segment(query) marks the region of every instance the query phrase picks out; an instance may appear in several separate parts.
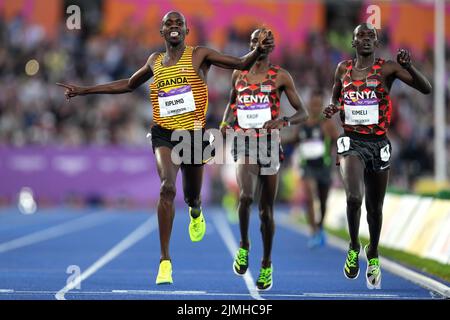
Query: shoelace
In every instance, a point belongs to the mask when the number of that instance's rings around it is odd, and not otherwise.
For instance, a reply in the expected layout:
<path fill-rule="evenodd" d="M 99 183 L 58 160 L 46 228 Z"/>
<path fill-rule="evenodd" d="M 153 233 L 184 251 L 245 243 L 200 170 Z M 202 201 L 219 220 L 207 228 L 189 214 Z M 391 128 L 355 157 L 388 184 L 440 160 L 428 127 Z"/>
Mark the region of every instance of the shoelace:
<path fill-rule="evenodd" d="M 163 273 L 169 273 L 170 271 L 170 265 L 168 264 L 163 264 L 161 267 L 162 274 Z"/>
<path fill-rule="evenodd" d="M 379 263 L 379 259 L 377 258 L 373 258 L 369 260 L 369 265 L 371 268 L 370 273 L 374 275 L 375 275 L 379 274 L 380 270 Z"/>
<path fill-rule="evenodd" d="M 240 248 L 238 254 L 237 260 L 238 260 L 239 265 L 246 265 L 247 263 L 248 255 L 247 253 L 248 251 L 242 248 Z"/>
<path fill-rule="evenodd" d="M 354 267 L 356 266 L 356 261 L 358 256 L 358 252 L 354 250 L 349 250 L 348 253 L 348 258 L 347 256 L 348 264 L 349 266 Z"/>
<path fill-rule="evenodd" d="M 263 282 L 265 283 L 270 277 L 271 272 L 271 268 L 262 268 L 258 279 L 258 282 Z"/>
<path fill-rule="evenodd" d="M 194 218 L 193 223 L 193 228 L 195 232 L 199 232 L 200 230 L 201 223 L 202 219 L 200 217 L 200 216 L 196 218 Z"/>

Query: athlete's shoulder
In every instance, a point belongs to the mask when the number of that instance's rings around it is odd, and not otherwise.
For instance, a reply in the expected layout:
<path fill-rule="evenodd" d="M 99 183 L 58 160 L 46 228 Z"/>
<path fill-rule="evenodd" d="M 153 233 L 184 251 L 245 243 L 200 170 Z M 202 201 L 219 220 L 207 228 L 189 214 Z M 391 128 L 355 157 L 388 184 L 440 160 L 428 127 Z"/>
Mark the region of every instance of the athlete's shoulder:
<path fill-rule="evenodd" d="M 292 86 L 294 82 L 293 78 L 289 71 L 279 66 L 277 66 L 277 86 L 280 87 Z"/>
<path fill-rule="evenodd" d="M 271 67 L 276 70 L 277 70 L 279 74 L 290 75 L 289 71 L 285 69 L 278 65 L 272 65 Z"/>
<path fill-rule="evenodd" d="M 215 51 L 215 50 L 205 46 L 194 46 L 196 47 L 192 47 L 193 53 L 193 54 L 198 55 L 198 54 L 205 55 Z"/>
<path fill-rule="evenodd" d="M 396 62 L 392 60 L 386 60 L 380 59 L 380 64 L 382 68 L 382 71 L 384 74 L 389 73 L 393 73 L 401 69 L 401 66 Z"/>
<path fill-rule="evenodd" d="M 241 70 L 235 69 L 234 71 L 233 69 L 232 78 L 234 80 L 235 80 L 242 74 L 243 70 Z"/>
<path fill-rule="evenodd" d="M 342 80 L 342 78 L 349 68 L 351 68 L 351 60 L 344 60 L 340 62 L 337 65 L 335 73 L 335 81 L 338 82 Z"/>
<path fill-rule="evenodd" d="M 150 55 L 147 60 L 147 65 L 152 68 L 153 68 L 153 66 L 156 60 L 163 52 L 161 51 L 156 51 L 158 52 L 154 52 L 151 54 Z"/>
<path fill-rule="evenodd" d="M 292 79 L 292 77 L 291 73 L 287 70 L 279 66 L 274 66 L 274 69 L 276 69 L 278 73 L 278 77 L 281 78 L 288 79 Z"/>
<path fill-rule="evenodd" d="M 350 59 L 346 59 L 348 60 L 343 60 L 338 63 L 337 66 L 337 70 L 344 70 L 350 67 L 351 67 L 352 60 Z"/>
<path fill-rule="evenodd" d="M 398 63 L 392 60 L 386 60 L 379 58 L 378 60 L 378 64 L 380 64 L 384 66 L 392 67 L 396 67 L 398 64 Z"/>

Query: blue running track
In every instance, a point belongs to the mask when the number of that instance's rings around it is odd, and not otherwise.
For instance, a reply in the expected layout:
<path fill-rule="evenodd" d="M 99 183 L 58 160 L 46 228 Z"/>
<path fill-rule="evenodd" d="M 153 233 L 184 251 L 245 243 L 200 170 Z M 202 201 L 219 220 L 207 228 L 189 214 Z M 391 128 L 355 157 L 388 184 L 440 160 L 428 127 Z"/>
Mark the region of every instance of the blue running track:
<path fill-rule="evenodd" d="M 439 297 L 420 286 L 394 275 L 383 269 L 382 290 L 370 290 L 366 288 L 364 274 L 366 263 L 362 253 L 360 257 L 361 272 L 357 280 L 348 280 L 344 277 L 342 269 L 346 253 L 329 245 L 313 250 L 307 249 L 307 237 L 282 222 L 284 215 L 283 210 L 277 210 L 276 217 L 277 224 L 272 257 L 274 269 L 274 286 L 269 292 L 257 292 L 254 283 L 258 274 L 262 251 L 258 215 L 253 211 L 250 226 L 251 247 L 249 271 L 247 277 L 237 277 L 232 270 L 233 255 L 239 240 L 238 224 L 229 224 L 223 210 L 217 207 L 204 208 L 207 225 L 207 233 L 201 242 L 193 243 L 189 240 L 188 229 L 189 218 L 186 207 L 179 207 L 176 212 L 171 242 L 171 253 L 173 264 L 173 285 L 156 286 L 155 281 L 159 263 L 159 237 L 155 212 L 123 209 L 104 209 L 100 208 L 84 209 L 60 208 L 42 209 L 33 215 L 21 215 L 16 208 L 0 208 L 0 300 L 43 299 L 109 299 L 195 300 L 226 299 L 280 299 L 285 300 L 316 299 L 368 299 L 372 300 L 387 299 L 434 299 Z M 67 285 L 69 280 L 75 278 L 74 270 L 80 270 L 82 279 L 79 287 Z"/>

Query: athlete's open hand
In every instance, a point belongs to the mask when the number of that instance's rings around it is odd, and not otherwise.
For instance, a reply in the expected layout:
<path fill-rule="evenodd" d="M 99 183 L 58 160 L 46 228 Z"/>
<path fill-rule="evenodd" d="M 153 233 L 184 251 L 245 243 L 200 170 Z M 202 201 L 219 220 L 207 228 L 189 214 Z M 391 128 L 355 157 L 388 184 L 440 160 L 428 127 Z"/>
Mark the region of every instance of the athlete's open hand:
<path fill-rule="evenodd" d="M 324 114 L 326 118 L 330 119 L 333 115 L 339 111 L 339 107 L 333 104 L 329 104 L 323 111 L 323 115 Z"/>
<path fill-rule="evenodd" d="M 397 62 L 404 68 L 409 68 L 411 65 L 411 56 L 409 51 L 405 49 L 399 49 L 398 53 L 397 54 Z"/>
<path fill-rule="evenodd" d="M 56 85 L 60 86 L 66 89 L 65 94 L 66 99 L 69 100 L 69 99 L 78 95 L 84 95 L 84 88 L 79 86 L 72 85 L 60 83 L 56 83 Z"/>
<path fill-rule="evenodd" d="M 258 51 L 262 52 L 263 53 L 267 53 L 274 49 L 274 40 L 272 31 L 269 29 L 262 29 L 258 37 L 258 43 L 256 47 Z"/>

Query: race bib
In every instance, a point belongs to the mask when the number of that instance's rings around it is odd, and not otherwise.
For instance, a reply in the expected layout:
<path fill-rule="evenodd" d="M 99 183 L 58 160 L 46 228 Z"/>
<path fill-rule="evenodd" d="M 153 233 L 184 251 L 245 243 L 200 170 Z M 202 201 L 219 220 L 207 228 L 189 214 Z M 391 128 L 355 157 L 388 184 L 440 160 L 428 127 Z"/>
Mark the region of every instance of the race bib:
<path fill-rule="evenodd" d="M 369 125 L 378 124 L 379 114 L 379 108 L 378 101 L 370 99 L 371 100 L 359 100 L 355 102 L 344 103 L 345 119 L 345 125 Z"/>
<path fill-rule="evenodd" d="M 160 118 L 166 117 L 183 114 L 184 113 L 191 112 L 195 110 L 195 102 L 191 87 L 190 85 L 184 86 L 172 89 L 166 92 L 163 90 L 158 91 L 158 101 L 160 109 Z"/>
<path fill-rule="evenodd" d="M 265 103 L 263 104 L 253 104 L 249 106 L 243 105 L 237 105 L 237 117 L 238 123 L 240 127 L 245 129 L 254 128 L 263 128 L 264 123 L 272 119 L 270 105 Z"/>
<path fill-rule="evenodd" d="M 350 148 L 350 138 L 346 136 L 338 138 L 337 142 L 337 153 L 339 154 L 348 151 Z"/>
<path fill-rule="evenodd" d="M 380 157 L 383 162 L 385 162 L 389 161 L 391 154 L 390 155 L 390 150 L 389 145 L 387 145 L 380 149 Z"/>
<path fill-rule="evenodd" d="M 299 147 L 300 149 L 300 155 L 302 159 L 309 160 L 317 159 L 322 158 L 325 152 L 325 145 L 323 141 L 321 140 L 307 140 L 305 141 L 300 143 Z"/>

